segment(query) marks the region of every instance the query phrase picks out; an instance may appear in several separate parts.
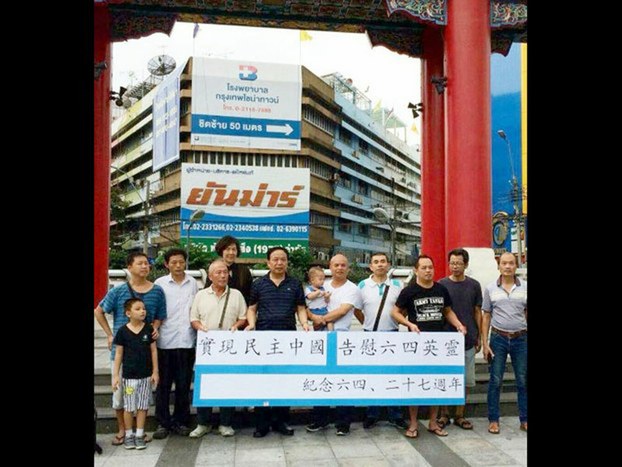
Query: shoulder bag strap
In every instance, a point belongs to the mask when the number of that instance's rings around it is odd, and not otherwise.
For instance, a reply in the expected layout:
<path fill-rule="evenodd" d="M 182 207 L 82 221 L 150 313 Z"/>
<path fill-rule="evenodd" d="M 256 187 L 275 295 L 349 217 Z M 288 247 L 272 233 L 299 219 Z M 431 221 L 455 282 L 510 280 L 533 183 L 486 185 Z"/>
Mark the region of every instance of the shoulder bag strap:
<path fill-rule="evenodd" d="M 391 286 L 387 285 L 386 286 L 384 292 L 377 314 L 373 329 L 373 331 L 377 331 L 378 325 L 379 325 L 379 321 L 383 311 L 384 304 L 385 304 L 388 293 L 389 287 Z"/>
<path fill-rule="evenodd" d="M 224 304 L 222 311 L 220 320 L 219 324 L 218 329 L 221 329 L 223 324 L 224 318 L 228 303 L 230 291 L 231 289 L 228 287 Z"/>
<path fill-rule="evenodd" d="M 133 289 L 128 281 L 127 283 L 126 281 L 127 286 L 132 297 L 133 298 L 137 298 L 137 297 Z"/>

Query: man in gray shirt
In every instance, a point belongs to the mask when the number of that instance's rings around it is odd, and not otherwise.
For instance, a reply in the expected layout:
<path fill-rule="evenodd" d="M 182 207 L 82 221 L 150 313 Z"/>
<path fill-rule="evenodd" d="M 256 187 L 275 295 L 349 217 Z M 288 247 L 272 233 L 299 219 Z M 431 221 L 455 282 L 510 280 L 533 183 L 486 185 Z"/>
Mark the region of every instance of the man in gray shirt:
<path fill-rule="evenodd" d="M 460 248 L 449 251 L 448 258 L 450 275 L 438 281 L 446 287 L 452 300 L 452 307 L 458 318 L 467 328 L 467 333 L 465 337 L 465 398 L 469 388 L 475 387 L 475 355 L 481 348 L 480 334 L 482 318 L 481 312 L 482 298 L 481 284 L 476 280 L 465 275 L 469 262 L 469 255 L 466 250 Z M 473 423 L 465 418 L 465 411 L 466 405 L 456 406 L 454 424 L 466 430 L 473 429 Z M 441 415 L 438 420 L 438 424 L 443 428 L 450 423 L 448 406 L 442 406 L 440 410 Z M 446 325 L 446 331 L 453 331 L 451 326 Z"/>
<path fill-rule="evenodd" d="M 508 353 L 515 373 L 518 396 L 518 401 L 520 425 L 520 430 L 527 431 L 527 282 L 516 277 L 517 264 L 514 255 L 508 252 L 502 254 L 499 260 L 500 277 L 485 288 L 482 308 L 484 312 L 482 324 L 482 343 L 484 357 L 490 361 L 490 380 L 488 390 L 488 412 L 489 426 L 488 431 L 493 434 L 500 434 L 499 421 L 499 407 L 500 391 Z M 487 340 L 490 329 L 490 342 Z"/>

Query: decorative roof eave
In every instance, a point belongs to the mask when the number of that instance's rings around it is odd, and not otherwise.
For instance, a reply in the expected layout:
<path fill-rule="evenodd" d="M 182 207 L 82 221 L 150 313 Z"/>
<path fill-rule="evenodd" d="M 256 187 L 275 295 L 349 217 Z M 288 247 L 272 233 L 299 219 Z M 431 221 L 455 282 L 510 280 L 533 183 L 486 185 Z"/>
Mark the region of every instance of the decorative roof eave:
<path fill-rule="evenodd" d="M 503 1 L 497 0 L 491 0 L 490 23 L 491 29 L 504 28 L 508 28 L 509 27 L 519 29 L 527 28 L 527 0 L 507 0 Z"/>
<path fill-rule="evenodd" d="M 384 0 L 388 16 L 390 16 L 394 13 L 398 13 L 418 22 L 443 26 L 447 26 L 447 0 Z M 490 0 L 490 25 L 492 29 L 511 27 L 517 27 L 521 28 L 526 27 L 527 21 L 527 0 Z"/>
<path fill-rule="evenodd" d="M 173 13 L 145 12 L 139 12 L 128 10 L 122 10 L 110 9 L 111 21 L 111 42 L 124 41 L 130 39 L 137 39 L 158 32 L 163 32 L 169 36 L 177 19 L 177 15 Z"/>
<path fill-rule="evenodd" d="M 446 0 L 384 0 L 388 15 L 390 16 L 394 13 L 398 13 L 403 15 L 418 22 L 435 24 L 440 25 L 447 25 Z"/>
<path fill-rule="evenodd" d="M 405 54 L 412 57 L 420 58 L 423 52 L 422 47 L 422 36 L 424 28 L 402 28 L 380 29 L 368 27 L 367 32 L 369 38 L 372 46 L 383 46 L 392 51 L 401 54 Z"/>

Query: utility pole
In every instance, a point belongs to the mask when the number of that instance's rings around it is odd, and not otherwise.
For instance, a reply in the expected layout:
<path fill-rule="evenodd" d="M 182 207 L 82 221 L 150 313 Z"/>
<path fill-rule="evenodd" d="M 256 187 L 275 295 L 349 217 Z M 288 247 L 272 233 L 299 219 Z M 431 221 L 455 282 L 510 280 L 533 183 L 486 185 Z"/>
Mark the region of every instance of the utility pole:
<path fill-rule="evenodd" d="M 392 217 L 390 226 L 391 228 L 391 263 L 393 267 L 397 267 L 396 250 L 396 240 L 397 216 L 397 202 L 395 194 L 395 177 L 392 177 L 391 187 L 392 191 L 393 207 Z"/>
<path fill-rule="evenodd" d="M 504 130 L 498 130 L 497 133 L 501 139 L 505 141 L 507 145 L 510 168 L 512 178 L 510 182 L 512 187 L 511 190 L 511 196 L 514 212 L 513 218 L 516 229 L 517 243 L 517 265 L 520 269 L 522 266 L 522 199 L 522 190 L 518 183 L 514 169 L 513 159 L 510 142 Z"/>
<path fill-rule="evenodd" d="M 149 220 L 150 208 L 149 204 L 150 200 L 150 182 L 147 178 L 144 183 L 145 189 L 145 198 L 143 201 L 144 210 L 143 229 L 143 253 L 148 256 L 148 247 L 149 225 Z"/>

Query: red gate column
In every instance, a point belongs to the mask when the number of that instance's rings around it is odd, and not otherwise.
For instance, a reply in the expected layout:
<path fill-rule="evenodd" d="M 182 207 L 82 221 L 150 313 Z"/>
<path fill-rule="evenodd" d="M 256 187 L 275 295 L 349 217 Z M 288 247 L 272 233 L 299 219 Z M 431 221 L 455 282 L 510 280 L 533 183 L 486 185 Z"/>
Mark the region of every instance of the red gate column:
<path fill-rule="evenodd" d="M 491 213 L 491 142 L 490 63 L 491 45 L 489 0 L 448 0 L 447 26 L 445 30 L 445 66 L 447 85 L 445 92 L 446 104 L 446 209 L 446 251 L 460 247 L 490 248 L 492 244 Z"/>
<path fill-rule="evenodd" d="M 110 199 L 110 103 L 109 95 L 111 62 L 110 57 L 110 18 L 107 4 L 95 2 L 94 11 L 94 57 L 95 65 L 105 63 L 106 67 L 94 81 L 94 225 L 94 307 L 102 299 L 108 288 L 109 209 Z"/>
<path fill-rule="evenodd" d="M 445 173 L 444 150 L 444 108 L 443 95 L 436 92 L 430 78 L 436 76 L 443 76 L 443 44 L 440 30 L 429 27 L 424 30 L 423 39 L 422 74 L 421 79 L 423 104 L 422 121 L 423 125 L 422 142 L 422 242 L 421 252 L 432 257 L 435 264 L 435 275 L 434 280 L 444 277 L 446 268 L 445 253 Z"/>

